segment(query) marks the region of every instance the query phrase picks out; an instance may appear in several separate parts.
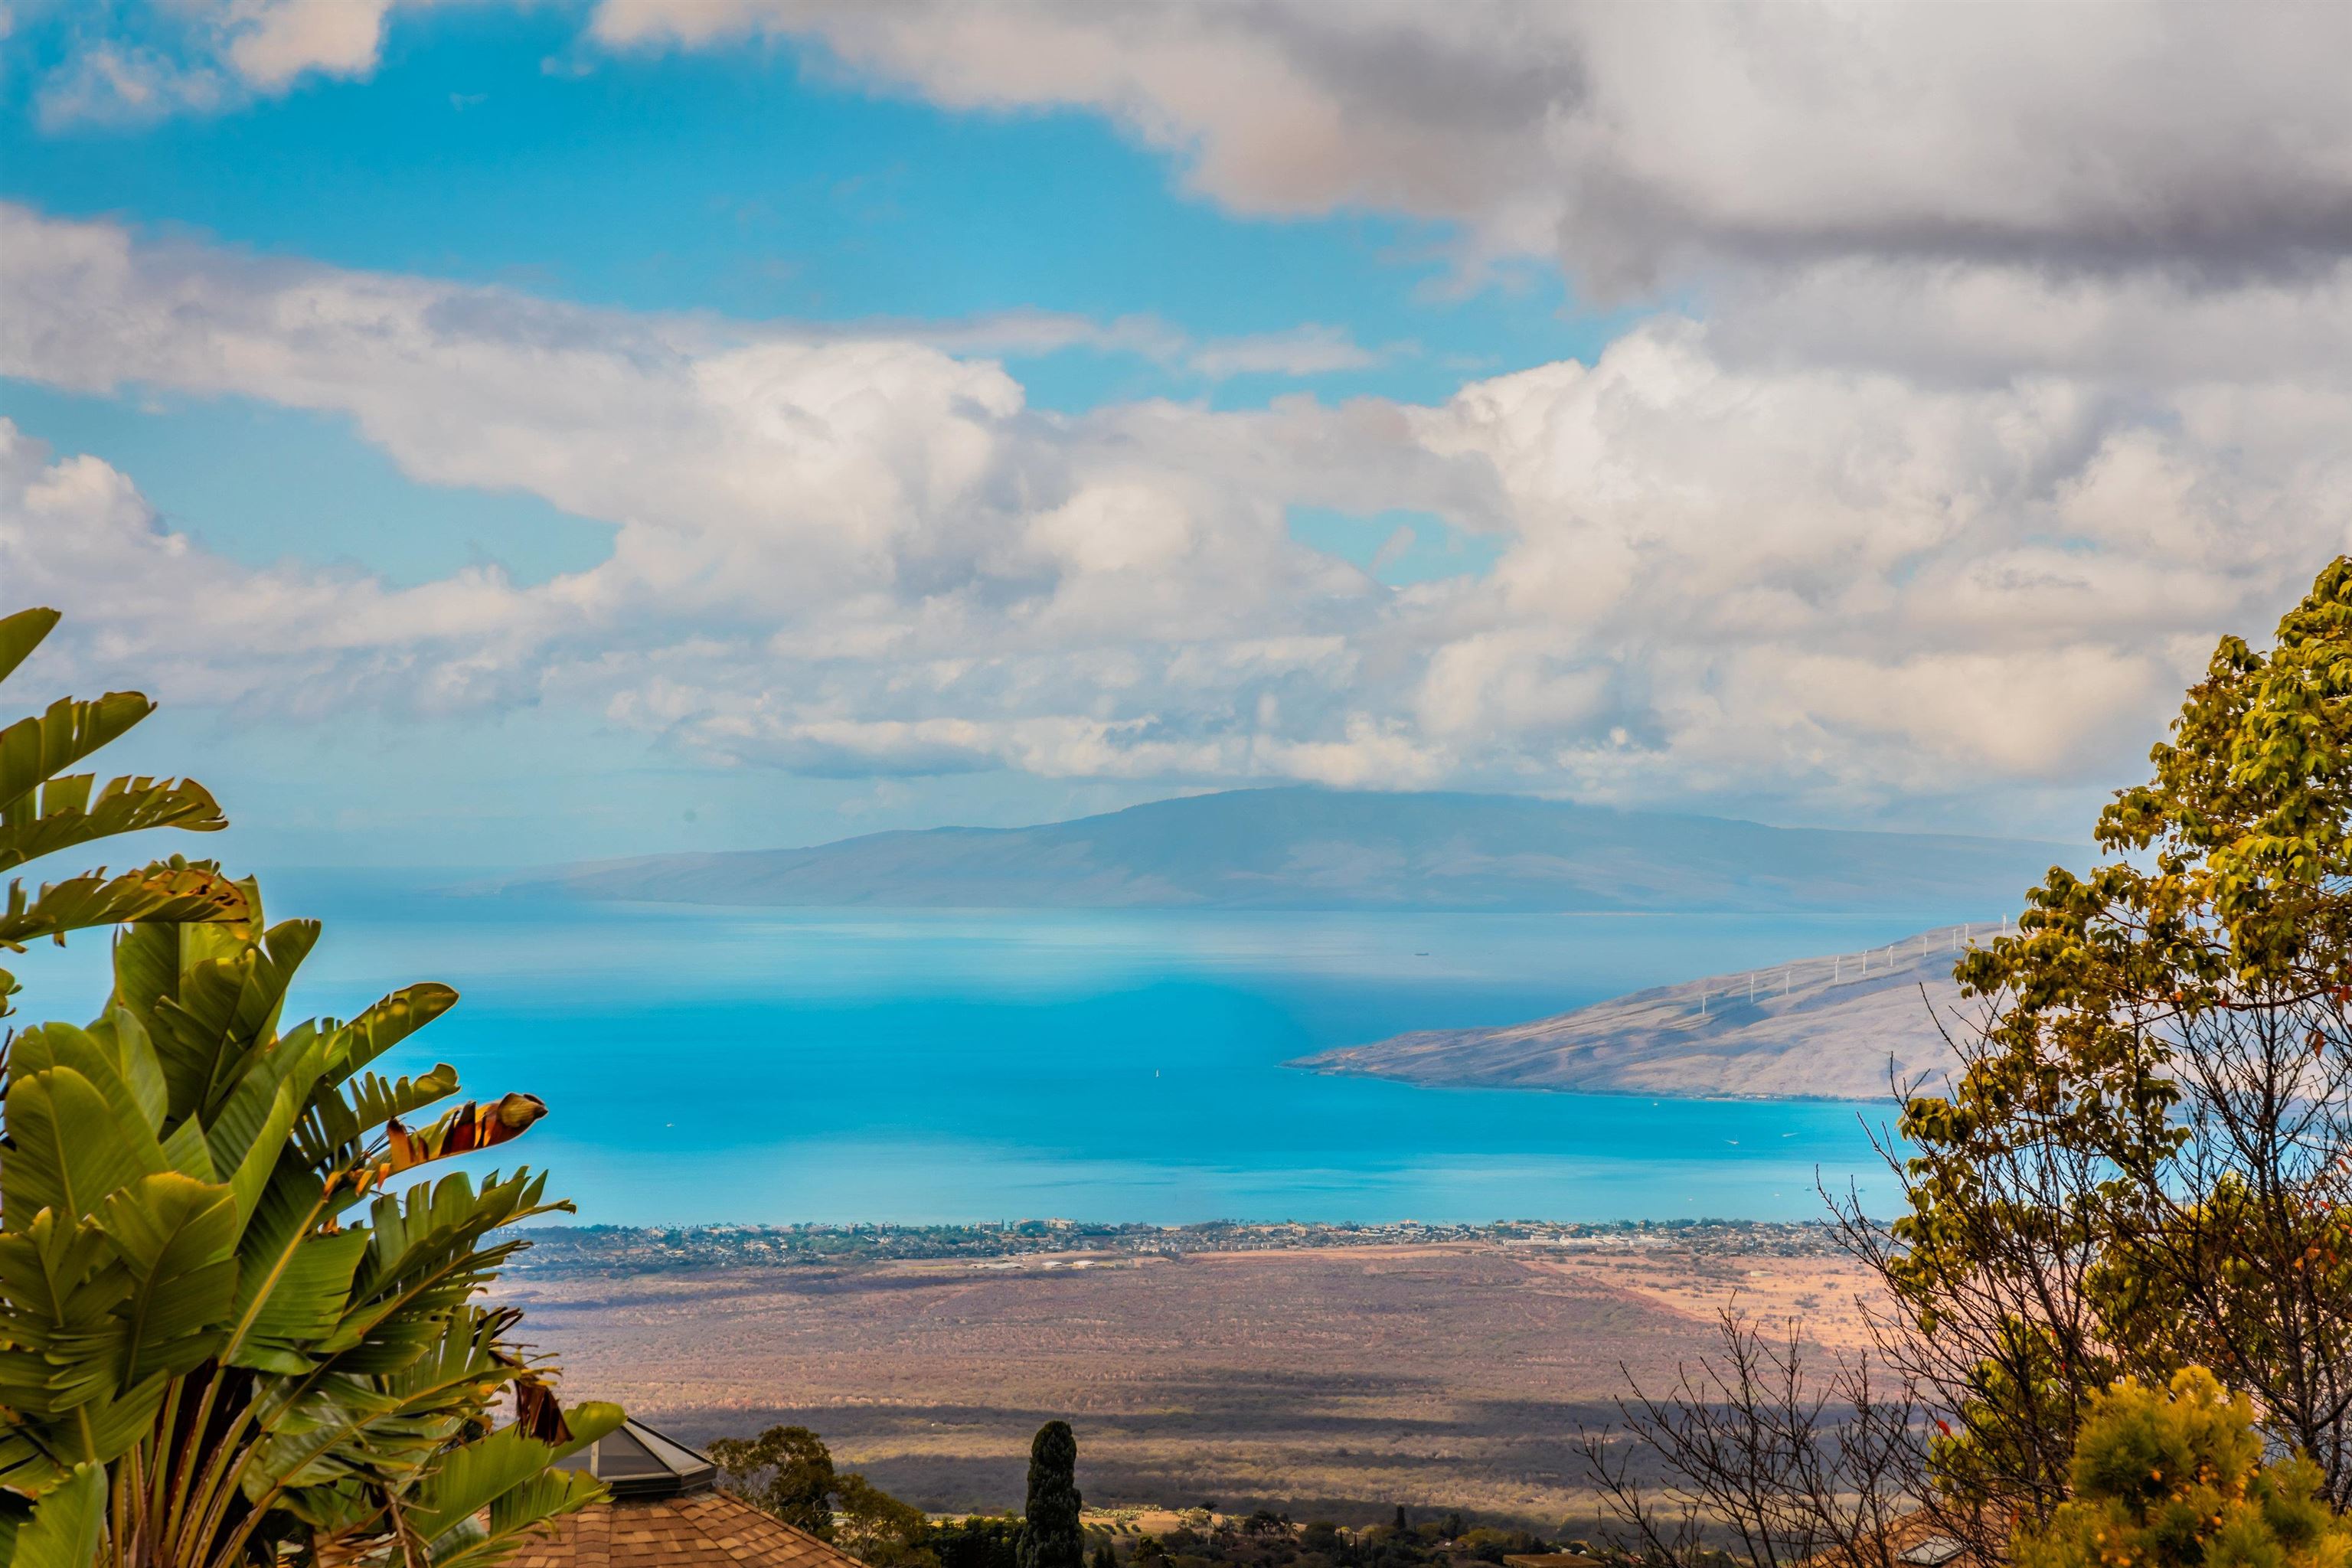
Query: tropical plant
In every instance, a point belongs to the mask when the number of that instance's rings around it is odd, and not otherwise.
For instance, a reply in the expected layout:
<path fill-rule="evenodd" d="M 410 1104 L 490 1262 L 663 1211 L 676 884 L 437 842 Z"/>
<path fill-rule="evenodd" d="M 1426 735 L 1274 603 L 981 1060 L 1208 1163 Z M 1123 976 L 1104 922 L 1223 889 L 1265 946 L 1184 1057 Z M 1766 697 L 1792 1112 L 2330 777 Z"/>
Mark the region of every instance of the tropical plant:
<path fill-rule="evenodd" d="M 1084 1568 L 1085 1542 L 1081 1523 L 1081 1496 L 1075 1481 L 1076 1446 L 1071 1426 L 1065 1421 L 1048 1421 L 1034 1436 L 1027 1477 L 1025 1527 L 1021 1548 L 1021 1568 Z"/>
<path fill-rule="evenodd" d="M 320 933 L 313 921 L 264 925 L 257 888 L 236 888 L 240 920 L 192 925 L 142 919 L 117 937 L 112 995 L 89 1027 L 46 1024 L 15 1038 L 0 1089 L 0 1560 L 51 1568 L 235 1568 L 278 1561 L 333 1564 L 368 1557 L 423 1568 L 471 1568 L 496 1561 L 527 1529 L 601 1496 L 596 1482 L 550 1463 L 620 1423 L 613 1405 L 557 1406 L 547 1375 L 511 1338 L 520 1314 L 474 1299 L 522 1240 L 499 1228 L 570 1205 L 543 1200 L 544 1176 L 454 1173 L 394 1190 L 395 1179 L 428 1162 L 507 1142 L 545 1109 L 528 1094 L 460 1106 L 412 1131 L 403 1121 L 457 1094 L 452 1068 L 387 1080 L 370 1065 L 454 1005 L 454 991 L 426 983 L 390 994 L 346 1023 L 326 1018 L 279 1027 L 289 985 Z M 517 1420 L 493 1425 L 500 1399 L 511 1398 Z"/>
<path fill-rule="evenodd" d="M 157 827 L 211 832 L 226 825 L 212 795 L 192 780 L 124 776 L 97 786 L 95 775 L 66 772 L 144 720 L 155 706 L 139 692 L 110 692 L 92 701 L 61 697 L 42 712 L 0 728 L 0 873 L 7 873 L 43 857 L 120 835 Z M 32 940 L 131 921 L 210 921 L 247 919 L 240 891 L 210 863 L 173 859 L 113 877 L 100 868 L 31 891 L 13 878 L 0 904 L 0 948 L 21 952 Z M 0 618 L 0 682 L 4 682 L 46 638 L 61 618 L 54 609 L 32 607 Z M 6 1016 L 18 985 L 13 974 L 0 967 L 0 1016 Z"/>
<path fill-rule="evenodd" d="M 2178 1373 L 2164 1392 L 2125 1379 L 2092 1401 L 2071 1468 L 2072 1495 L 2045 1526 L 2020 1537 L 2012 1554 L 2019 1568 L 2342 1568 L 2352 1560 L 2352 1524 L 2335 1515 L 2316 1494 L 2323 1481 L 2316 1466 L 2301 1455 L 2266 1465 L 2251 1400 L 2226 1393 L 2210 1372 L 2194 1366 Z"/>

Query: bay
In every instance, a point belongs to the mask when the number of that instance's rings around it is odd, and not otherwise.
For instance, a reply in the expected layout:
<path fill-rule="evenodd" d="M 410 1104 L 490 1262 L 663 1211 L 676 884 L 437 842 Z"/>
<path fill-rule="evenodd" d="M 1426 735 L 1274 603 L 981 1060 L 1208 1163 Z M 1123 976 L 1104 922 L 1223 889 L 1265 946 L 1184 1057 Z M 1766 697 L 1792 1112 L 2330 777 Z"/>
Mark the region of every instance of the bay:
<path fill-rule="evenodd" d="M 295 996 L 298 1009 L 347 1016 L 395 984 L 436 978 L 460 989 L 462 1005 L 387 1060 L 394 1072 L 453 1061 L 474 1096 L 526 1089 L 548 1100 L 551 1115 L 501 1162 L 547 1166 L 586 1223 L 957 1222 L 1034 1217 L 1173 1224 L 1214 1219 L 1346 1222 L 1811 1217 L 1822 1211 L 1815 1182 L 1860 1189 L 1882 1211 L 1892 1193 L 1867 1131 L 1891 1118 L 1887 1105 L 1701 1100 L 1421 1087 L 1306 1073 L 1280 1064 L 1305 1053 L 1417 1028 L 1509 1023 L 1656 984 L 1885 942 L 1924 927 L 1996 911 L 1936 910 L 1889 916 L 1244 914 L 1191 911 L 976 912 L 710 909 L 454 895 L 428 875 L 299 871 L 268 877 L 271 919 L 316 914 L 327 930 Z M 102 943 L 24 961 L 25 1020 L 88 1017 L 104 991 Z"/>

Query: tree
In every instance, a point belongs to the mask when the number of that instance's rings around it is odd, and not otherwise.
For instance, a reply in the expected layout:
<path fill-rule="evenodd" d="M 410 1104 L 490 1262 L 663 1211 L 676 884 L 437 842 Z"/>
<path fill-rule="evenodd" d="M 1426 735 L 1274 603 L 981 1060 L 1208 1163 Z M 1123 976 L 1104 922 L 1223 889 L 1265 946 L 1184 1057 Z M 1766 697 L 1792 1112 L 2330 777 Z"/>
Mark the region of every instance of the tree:
<path fill-rule="evenodd" d="M 88 1028 L 48 1023 L 7 1041 L 0 1080 L 0 1560 L 70 1568 L 233 1568 L 285 1555 L 324 1564 L 396 1556 L 411 1568 L 475 1568 L 493 1563 L 527 1531 L 604 1495 L 593 1479 L 550 1464 L 620 1424 L 616 1406 L 560 1407 L 550 1377 L 511 1337 L 520 1313 L 473 1299 L 524 1240 L 489 1241 L 493 1230 L 570 1205 L 543 1202 L 544 1177 L 451 1174 L 394 1192 L 395 1178 L 442 1157 L 491 1147 L 523 1133 L 546 1109 L 525 1093 L 462 1105 L 414 1130 L 404 1121 L 457 1093 L 452 1068 L 388 1081 L 370 1065 L 456 1003 L 448 987 L 423 984 L 386 996 L 354 1018 L 279 1026 L 289 985 L 320 934 L 316 921 L 265 923 L 258 888 L 177 858 L 121 878 L 93 871 L 27 896 L 11 884 L 0 943 L 120 921 L 111 995 Z M 100 789 L 62 771 L 146 715 L 146 700 L 120 692 L 87 704 L 68 700 L 0 733 L 0 866 L 140 827 L 222 826 L 210 796 L 194 784 L 122 778 Z M 0 677 L 12 670 L 57 619 L 45 610 L 0 619 Z M 493 1424 L 500 1399 L 511 1398 L 516 1420 Z"/>
<path fill-rule="evenodd" d="M 97 786 L 95 775 L 66 772 L 152 714 L 155 705 L 136 692 L 110 692 L 93 701 L 60 698 L 41 713 L 0 728 L 0 873 L 9 872 L 44 857 L 120 835 L 157 827 L 211 832 L 227 825 L 212 795 L 194 781 L 124 776 Z M 248 918 L 240 891 L 211 863 L 173 859 L 116 877 L 93 869 L 28 893 L 21 880 L 10 879 L 0 911 L 0 948 L 20 952 L 30 941 L 135 920 L 161 921 L 234 921 Z M 34 607 L 0 618 L 0 682 L 5 682 L 60 620 L 56 610 Z M 18 986 L 11 973 L 0 967 L 0 1017 L 7 1015 Z"/>
<path fill-rule="evenodd" d="M 926 1541 L 943 1568 L 1018 1568 L 1024 1529 L 1020 1519 L 1011 1516 L 972 1516 L 934 1527 Z"/>
<path fill-rule="evenodd" d="M 2152 759 L 2152 779 L 2118 794 L 2097 822 L 2102 861 L 2081 877 L 2056 868 L 2030 894 L 2015 931 L 1964 956 L 1955 972 L 1978 1012 L 1954 1033 L 1962 1069 L 1941 1093 L 1899 1085 L 1901 1140 L 1885 1145 L 1904 1200 L 1891 1226 L 1868 1215 L 1852 1191 L 1832 1202 L 1841 1238 L 1877 1276 L 1893 1307 L 1873 1318 L 1874 1402 L 1921 1420 L 1888 1420 L 1839 1383 L 1745 1373 L 1731 1345 L 1717 1385 L 1759 1395 L 1717 1402 L 1687 1387 L 1652 1411 L 1651 1432 L 1683 1499 L 1705 1499 L 1741 1539 L 1782 1543 L 1809 1557 L 1808 1531 L 1849 1564 L 1885 1555 L 1887 1510 L 1924 1509 L 1927 1524 L 1990 1561 L 2052 1523 L 2074 1492 L 2084 1426 L 2119 1379 L 2157 1389 L 2200 1364 L 2242 1395 L 2261 1437 L 2312 1459 L 2325 1502 L 2352 1509 L 2352 560 L 2324 570 L 2265 653 L 2225 637 Z M 1643 1542 L 1671 1535 L 1654 1497 L 1619 1497 L 1620 1513 Z M 1868 1461 L 1855 1483 L 1821 1489 L 1859 1446 Z M 1820 1507 L 1831 1493 L 1864 1506 Z"/>
<path fill-rule="evenodd" d="M 2317 1461 L 2335 1506 L 2352 1505 L 2352 561 L 2338 559 L 2282 622 L 2268 653 L 2225 637 L 2153 759 L 2153 780 L 2120 793 L 2096 825 L 2105 860 L 2081 879 L 2057 868 L 2032 892 L 2016 933 L 1963 959 L 1957 974 L 1989 1010 L 1951 1093 L 1915 1098 L 1905 1109 L 1906 1212 L 1874 1257 L 1916 1328 L 1891 1342 L 1910 1367 L 1951 1397 L 1953 1432 L 1931 1457 L 1940 1489 L 1988 1510 L 2043 1521 L 2066 1493 L 2076 1438 L 2095 1396 L 2122 1375 L 2159 1385 L 2196 1363 L 2250 1395 L 2262 1430 Z"/>
<path fill-rule="evenodd" d="M 2226 1393 L 2209 1371 L 2192 1367 L 2177 1373 L 2164 1394 L 2126 1379 L 2092 1401 L 2070 1470 L 2072 1495 L 2045 1526 L 2019 1539 L 2013 1556 L 2020 1568 L 2340 1568 L 2352 1558 L 2352 1524 L 2336 1516 L 2317 1495 L 2323 1479 L 2316 1465 L 2301 1456 L 2265 1465 L 2251 1400 Z"/>
<path fill-rule="evenodd" d="M 1076 1446 L 1071 1426 L 1057 1419 L 1042 1426 L 1033 1440 L 1027 1479 L 1024 1533 L 1021 1552 L 1021 1568 L 1084 1568 L 1084 1536 L 1080 1522 L 1081 1497 L 1075 1479 Z"/>
<path fill-rule="evenodd" d="M 709 1456 L 721 1470 L 726 1489 L 803 1531 L 837 1544 L 873 1568 L 937 1568 L 940 1559 L 929 1542 L 933 1532 L 924 1512 L 895 1498 L 860 1474 L 838 1472 L 828 1446 L 810 1428 L 795 1425 L 770 1427 L 751 1439 L 722 1438 L 710 1444 Z"/>
<path fill-rule="evenodd" d="M 1685 1563 L 1708 1560 L 1724 1541 L 1756 1568 L 1896 1568 L 1895 1521 L 1912 1509 L 1919 1466 L 1920 1408 L 1907 1389 L 1881 1387 L 1865 1356 L 1832 1361 L 1825 1374 L 1812 1367 L 1797 1330 L 1776 1341 L 1733 1310 L 1717 1319 L 1717 1353 L 1683 1369 L 1671 1390 L 1651 1396 L 1636 1386 L 1616 1407 L 1637 1456 L 1664 1463 L 1663 1479 L 1645 1479 L 1633 1452 L 1605 1431 L 1583 1433 L 1579 1447 L 1602 1503 L 1625 1529 L 1622 1545 L 1653 1563 Z"/>
<path fill-rule="evenodd" d="M 938 1568 L 939 1558 L 927 1543 L 930 1527 L 925 1512 L 888 1494 L 860 1473 L 839 1476 L 835 1486 L 837 1512 L 834 1540 L 853 1556 L 874 1568 Z"/>
<path fill-rule="evenodd" d="M 728 1489 L 795 1527 L 826 1541 L 834 1540 L 833 1495 L 838 1480 L 829 1447 L 809 1428 L 796 1425 L 770 1427 L 752 1439 L 723 1438 L 710 1443 L 708 1454 L 723 1473 Z"/>
<path fill-rule="evenodd" d="M 1116 1552 L 1111 1543 L 1107 1540 L 1097 1543 L 1091 1557 L 1089 1568 L 1118 1568 Z"/>

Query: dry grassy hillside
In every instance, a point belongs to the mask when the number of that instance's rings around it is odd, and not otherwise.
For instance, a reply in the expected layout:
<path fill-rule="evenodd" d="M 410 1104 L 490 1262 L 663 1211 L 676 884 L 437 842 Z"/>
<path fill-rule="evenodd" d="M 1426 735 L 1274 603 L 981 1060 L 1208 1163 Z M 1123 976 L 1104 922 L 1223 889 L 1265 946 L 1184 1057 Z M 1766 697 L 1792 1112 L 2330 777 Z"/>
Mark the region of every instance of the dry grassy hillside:
<path fill-rule="evenodd" d="M 1950 973 L 1966 943 L 1995 927 L 1941 927 L 1866 952 L 1833 955 L 1648 990 L 1529 1023 L 1489 1028 L 1423 1031 L 1300 1058 L 1291 1066 L 1324 1072 L 1368 1074 L 1419 1083 L 1722 1098 L 1885 1100 L 1891 1082 L 1939 1081 L 1956 1059 L 1946 1036 L 1966 1037 L 1982 1005 L 1964 1000 Z"/>

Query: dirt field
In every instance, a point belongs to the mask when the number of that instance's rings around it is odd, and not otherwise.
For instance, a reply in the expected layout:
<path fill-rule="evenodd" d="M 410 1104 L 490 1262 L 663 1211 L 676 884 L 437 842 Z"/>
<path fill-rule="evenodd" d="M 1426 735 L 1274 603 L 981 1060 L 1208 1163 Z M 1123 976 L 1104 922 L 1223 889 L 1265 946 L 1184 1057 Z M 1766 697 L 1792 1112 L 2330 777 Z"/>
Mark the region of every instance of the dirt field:
<path fill-rule="evenodd" d="M 1213 1254 L 1176 1259 L 920 1264 L 530 1279 L 510 1289 L 538 1344 L 562 1356 L 568 1396 L 613 1398 L 688 1442 L 794 1421 L 819 1430 L 840 1459 L 931 1510 L 1018 1507 L 1030 1433 L 1055 1415 L 1075 1423 L 1088 1504 L 1274 1505 L 1298 1517 L 1372 1518 L 1400 1502 L 1522 1520 L 1552 1530 L 1590 1510 L 1570 1443 L 1580 1427 L 1606 1421 L 1625 1373 L 1663 1385 L 1678 1361 L 1706 1351 L 1715 1310 L 1736 1298 L 1760 1315 L 1797 1315 L 1826 1343 L 1850 1339 L 1857 1277 L 1839 1264 L 1766 1258 L 1696 1258 L 1663 1250 L 1624 1255 L 1527 1255 L 1465 1246 Z"/>

